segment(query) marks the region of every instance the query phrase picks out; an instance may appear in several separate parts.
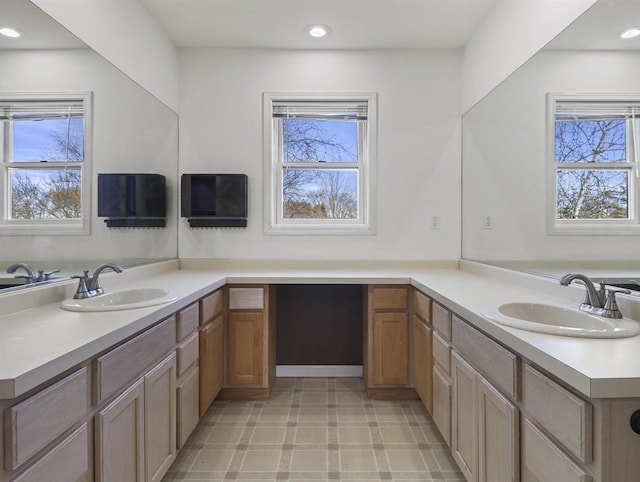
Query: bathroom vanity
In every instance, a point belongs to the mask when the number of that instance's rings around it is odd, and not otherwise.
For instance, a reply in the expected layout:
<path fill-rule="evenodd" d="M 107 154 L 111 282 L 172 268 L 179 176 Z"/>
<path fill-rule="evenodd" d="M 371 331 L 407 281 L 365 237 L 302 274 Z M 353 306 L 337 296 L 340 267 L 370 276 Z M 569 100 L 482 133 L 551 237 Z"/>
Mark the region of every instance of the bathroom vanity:
<path fill-rule="evenodd" d="M 637 361 L 640 337 L 590 340 L 541 334 L 498 325 L 479 315 L 487 305 L 509 301 L 533 301 L 578 306 L 583 294 L 579 287 L 561 287 L 550 280 L 471 263 L 383 263 L 365 268 L 354 263 L 270 266 L 266 263 L 223 263 L 181 260 L 132 269 L 120 275 L 103 274 L 105 292 L 126 288 L 165 288 L 178 298 L 164 305 L 112 312 L 77 313 L 60 310 L 60 301 L 72 295 L 76 283 L 59 283 L 52 287 L 35 288 L 28 297 L 15 294 L 3 295 L 0 317 L 0 384 L 2 481 L 34 481 L 52 477 L 62 480 L 160 480 L 215 396 L 242 398 L 268 398 L 275 379 L 276 325 L 275 295 L 279 285 L 362 285 L 363 310 L 363 374 L 370 398 L 421 398 L 467 479 L 471 481 L 547 480 L 578 481 L 632 481 L 640 471 L 640 436 L 631 430 L 629 419 L 640 406 L 640 367 Z M 639 309 L 629 297 L 622 297 L 621 310 L 635 317 Z"/>

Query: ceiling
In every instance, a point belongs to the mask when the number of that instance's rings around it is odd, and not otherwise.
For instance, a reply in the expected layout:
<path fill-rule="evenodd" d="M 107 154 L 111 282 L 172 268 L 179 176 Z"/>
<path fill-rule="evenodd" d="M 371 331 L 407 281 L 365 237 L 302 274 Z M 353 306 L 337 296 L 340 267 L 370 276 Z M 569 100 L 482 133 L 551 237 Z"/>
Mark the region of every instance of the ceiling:
<path fill-rule="evenodd" d="M 498 0 L 139 0 L 179 47 L 264 48 L 303 49 L 378 49 L 401 48 L 462 48 Z M 330 27 L 330 33 L 324 39 L 314 39 L 306 34 L 305 27 L 313 24 L 321 24 Z"/>

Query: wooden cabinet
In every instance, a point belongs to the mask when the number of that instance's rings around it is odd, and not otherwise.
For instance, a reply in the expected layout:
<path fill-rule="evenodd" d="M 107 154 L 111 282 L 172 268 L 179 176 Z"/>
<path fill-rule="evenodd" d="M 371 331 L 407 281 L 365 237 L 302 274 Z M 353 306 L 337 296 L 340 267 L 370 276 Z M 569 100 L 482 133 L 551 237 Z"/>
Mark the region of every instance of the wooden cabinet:
<path fill-rule="evenodd" d="M 499 392 L 480 374 L 456 352 L 452 352 L 451 359 L 452 384 L 451 441 L 452 454 L 465 477 L 469 482 L 519 481 L 519 412 L 516 406 Z"/>
<path fill-rule="evenodd" d="M 433 389 L 432 384 L 433 368 L 432 345 L 432 329 L 416 315 L 414 315 L 413 328 L 413 364 L 414 386 L 419 396 L 423 402 L 428 412 L 433 414 Z"/>
<path fill-rule="evenodd" d="M 110 481 L 118 482 L 137 481 L 160 481 L 177 454 L 175 439 L 176 433 L 175 383 L 176 369 L 176 358 L 173 352 L 134 383 L 96 415 L 96 479 L 103 482 Z"/>
<path fill-rule="evenodd" d="M 199 360 L 199 415 L 202 417 L 218 394 L 222 386 L 224 355 L 224 329 L 223 325 L 224 291 L 218 290 L 200 300 Z"/>
<path fill-rule="evenodd" d="M 364 370 L 369 398 L 417 398 L 411 383 L 412 367 L 409 362 L 411 358 L 409 305 L 409 287 L 403 286 L 376 286 L 370 285 L 367 289 L 367 306 L 365 344 L 365 366 Z"/>
<path fill-rule="evenodd" d="M 262 311 L 248 312 L 239 312 L 231 311 L 228 316 L 228 367 L 227 384 L 232 385 L 259 385 L 263 382 L 264 360 L 264 348 L 263 344 L 264 334 L 263 330 L 264 324 Z"/>
<path fill-rule="evenodd" d="M 144 379 L 139 379 L 112 402 L 96 414 L 95 420 L 96 442 L 95 448 L 96 482 L 104 482 L 111 481 L 118 482 L 141 481 L 145 480 L 144 447 L 145 440 L 144 433 Z"/>
<path fill-rule="evenodd" d="M 451 416 L 451 448 L 453 456 L 468 482 L 477 481 L 478 449 L 477 450 L 478 434 L 476 391 L 477 372 L 456 353 L 452 353 L 451 362 L 452 405 Z"/>
<path fill-rule="evenodd" d="M 223 396 L 231 398 L 241 397 L 248 398 L 268 398 L 275 379 L 275 324 L 271 323 L 275 306 L 275 289 L 270 286 L 232 286 L 227 287 L 228 310 L 225 322 L 226 344 L 226 371 L 224 381 Z"/>
<path fill-rule="evenodd" d="M 432 416 L 436 425 L 447 445 L 451 445 L 451 415 L 452 393 L 451 370 L 451 323 L 452 315 L 450 311 L 438 303 L 432 302 L 431 320 L 433 325 L 432 344 L 433 365 L 432 370 L 432 383 L 433 397 Z"/>

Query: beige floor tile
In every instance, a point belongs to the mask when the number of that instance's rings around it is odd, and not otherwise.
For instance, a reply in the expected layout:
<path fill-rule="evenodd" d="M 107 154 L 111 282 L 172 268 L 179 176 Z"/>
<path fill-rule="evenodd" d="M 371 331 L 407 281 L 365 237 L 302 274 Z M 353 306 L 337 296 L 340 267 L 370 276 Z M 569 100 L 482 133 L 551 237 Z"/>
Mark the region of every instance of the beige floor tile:
<path fill-rule="evenodd" d="M 372 440 L 369 428 L 367 427 L 351 426 L 353 427 L 338 427 L 338 444 L 371 444 Z"/>
<path fill-rule="evenodd" d="M 328 431 L 327 427 L 316 427 L 304 426 L 302 427 L 297 427 L 295 436 L 294 441 L 295 444 L 328 444 Z"/>
<path fill-rule="evenodd" d="M 381 434 L 383 443 L 388 444 L 415 444 L 416 440 L 411 427 L 405 426 L 406 427 L 396 426 L 381 426 L 379 429 Z"/>
<path fill-rule="evenodd" d="M 367 415 L 366 410 L 362 407 L 347 407 L 338 407 L 336 411 L 337 415 L 338 422 L 367 422 Z"/>
<path fill-rule="evenodd" d="M 248 472 L 277 472 L 281 453 L 279 450 L 247 450 L 244 455 L 244 458 L 241 465 L 240 470 Z"/>
<path fill-rule="evenodd" d="M 205 449 L 199 451 L 192 464 L 189 470 L 196 471 L 226 471 L 235 452 L 228 450 L 203 450 Z"/>
<path fill-rule="evenodd" d="M 348 391 L 336 391 L 335 395 L 337 404 L 340 405 L 351 404 L 362 405 L 366 400 L 364 393 L 360 391 Z"/>
<path fill-rule="evenodd" d="M 372 472 L 377 471 L 377 466 L 374 451 L 372 450 L 340 450 L 340 465 L 341 471 L 348 472 Z"/>
<path fill-rule="evenodd" d="M 328 454 L 326 450 L 294 450 L 292 456 L 290 472 L 326 472 L 328 469 Z"/>
<path fill-rule="evenodd" d="M 282 445 L 284 441 L 286 429 L 285 427 L 264 427 L 258 426 L 254 429 L 249 442 L 251 444 L 277 444 Z"/>
<path fill-rule="evenodd" d="M 328 422 L 328 408 L 320 406 L 315 407 L 299 407 L 298 412 L 297 418 L 298 422 Z"/>
<path fill-rule="evenodd" d="M 326 378 L 308 378 L 303 380 L 302 391 L 312 390 L 318 390 L 327 391 L 329 382 Z"/>
<path fill-rule="evenodd" d="M 208 431 L 208 435 L 206 439 L 206 444 L 235 444 L 239 443 L 244 430 L 244 426 L 214 426 Z"/>
<path fill-rule="evenodd" d="M 390 470 L 393 472 L 397 471 L 400 472 L 408 472 L 423 471 L 428 470 L 419 450 L 387 450 L 386 452 L 389 463 Z"/>
<path fill-rule="evenodd" d="M 307 392 L 302 392 L 301 397 L 300 403 L 306 405 L 312 404 L 313 405 L 326 405 L 328 402 L 328 393 L 325 391 L 305 391 Z"/>

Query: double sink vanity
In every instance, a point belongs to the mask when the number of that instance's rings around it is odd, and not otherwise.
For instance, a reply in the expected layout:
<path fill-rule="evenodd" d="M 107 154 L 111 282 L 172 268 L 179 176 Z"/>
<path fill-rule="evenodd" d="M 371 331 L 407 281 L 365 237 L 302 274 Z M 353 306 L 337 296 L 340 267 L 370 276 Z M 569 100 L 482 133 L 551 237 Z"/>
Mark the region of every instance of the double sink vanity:
<path fill-rule="evenodd" d="M 471 481 L 636 481 L 640 472 L 640 437 L 632 420 L 640 417 L 640 338 L 637 334 L 640 305 L 633 296 L 621 296 L 618 304 L 628 320 L 603 319 L 577 310 L 584 296 L 583 286 L 561 286 L 554 280 L 467 261 L 438 262 L 320 263 L 173 260 L 101 275 L 105 295 L 72 301 L 78 282 L 68 281 L 0 295 L 0 373 L 1 481 L 78 480 L 160 480 L 215 397 L 238 398 L 268 398 L 276 376 L 276 294 L 279 285 L 362 285 L 363 376 L 370 398 L 421 398 L 466 478 Z"/>

